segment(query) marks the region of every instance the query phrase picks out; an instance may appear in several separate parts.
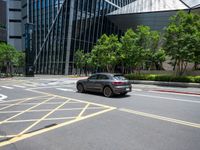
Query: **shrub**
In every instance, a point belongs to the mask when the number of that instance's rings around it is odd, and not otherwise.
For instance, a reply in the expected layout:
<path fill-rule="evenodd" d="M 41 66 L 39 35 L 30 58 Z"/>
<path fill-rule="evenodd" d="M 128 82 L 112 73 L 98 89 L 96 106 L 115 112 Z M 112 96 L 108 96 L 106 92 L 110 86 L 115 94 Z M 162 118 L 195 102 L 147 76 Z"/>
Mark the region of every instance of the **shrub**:
<path fill-rule="evenodd" d="M 130 80 L 143 80 L 158 81 L 173 82 L 187 82 L 200 83 L 200 76 L 180 76 L 164 75 L 148 74 L 128 74 L 124 76 L 126 77 L 126 78 Z"/>
<path fill-rule="evenodd" d="M 196 83 L 200 83 L 200 76 L 196 76 L 195 78 L 194 76 L 194 80 Z"/>

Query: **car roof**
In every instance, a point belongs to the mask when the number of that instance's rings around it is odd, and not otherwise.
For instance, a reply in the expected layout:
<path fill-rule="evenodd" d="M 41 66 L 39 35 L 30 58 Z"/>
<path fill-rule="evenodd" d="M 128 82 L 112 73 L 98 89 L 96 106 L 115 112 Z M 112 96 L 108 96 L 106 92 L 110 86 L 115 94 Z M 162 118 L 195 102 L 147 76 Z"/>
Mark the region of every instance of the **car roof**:
<path fill-rule="evenodd" d="M 96 73 L 92 75 L 105 75 L 112 76 L 121 75 L 123 74 L 115 73 Z"/>

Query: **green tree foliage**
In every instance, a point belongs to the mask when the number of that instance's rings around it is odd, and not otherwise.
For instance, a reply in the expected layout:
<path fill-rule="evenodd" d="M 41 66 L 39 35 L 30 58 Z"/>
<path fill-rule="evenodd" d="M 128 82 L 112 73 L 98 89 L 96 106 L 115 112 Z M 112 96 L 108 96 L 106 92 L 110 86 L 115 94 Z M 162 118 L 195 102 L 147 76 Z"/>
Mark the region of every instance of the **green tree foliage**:
<path fill-rule="evenodd" d="M 96 69 L 101 68 L 105 69 L 109 72 L 113 72 L 116 65 L 118 61 L 118 59 L 117 55 L 121 46 L 120 42 L 119 41 L 117 36 L 113 35 L 107 36 L 105 33 L 104 36 L 103 34 L 99 40 L 98 40 L 96 44 L 92 50 L 91 55 L 91 65 L 95 67 Z"/>
<path fill-rule="evenodd" d="M 1 71 L 4 67 L 5 69 L 5 73 L 7 74 L 11 74 L 12 76 L 13 70 L 14 65 L 16 67 L 24 67 L 25 63 L 25 54 L 22 52 L 17 51 L 14 47 L 8 44 L 4 43 L 0 43 L 0 69 Z"/>
<path fill-rule="evenodd" d="M 199 59 L 200 35 L 200 16 L 195 14 L 189 13 L 191 14 L 185 13 L 187 12 L 179 11 L 175 16 L 171 17 L 170 21 L 171 21 L 167 28 L 166 29 L 164 37 L 165 37 L 165 43 L 163 47 L 166 52 L 171 58 L 175 63 L 174 63 L 177 76 L 178 75 L 183 75 L 189 62 L 198 62 L 199 64 Z"/>
<path fill-rule="evenodd" d="M 119 51 L 120 55 L 119 53 L 119 60 L 122 66 L 122 70 L 124 73 L 124 67 L 128 68 L 132 68 L 131 67 L 135 66 L 136 60 L 135 61 L 136 53 L 133 51 L 137 50 L 136 43 L 137 35 L 132 29 L 128 29 L 124 36 L 121 37 L 121 41 L 122 45 L 120 50 Z"/>
<path fill-rule="evenodd" d="M 80 75 L 82 70 L 85 65 L 85 60 L 86 62 L 85 57 L 85 55 L 83 50 L 77 50 L 74 55 L 74 59 L 75 65 L 77 70 L 80 69 L 79 75 Z"/>

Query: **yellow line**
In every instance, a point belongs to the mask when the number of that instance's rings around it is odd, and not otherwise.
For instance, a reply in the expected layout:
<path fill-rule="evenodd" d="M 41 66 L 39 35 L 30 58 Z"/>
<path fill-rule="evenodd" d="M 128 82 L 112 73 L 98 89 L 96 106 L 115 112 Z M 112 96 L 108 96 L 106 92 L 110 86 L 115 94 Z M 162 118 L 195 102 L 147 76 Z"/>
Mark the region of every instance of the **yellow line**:
<path fill-rule="evenodd" d="M 4 136 L 0 135 L 0 138 L 11 138 L 16 136 L 18 135 L 6 135 Z"/>
<path fill-rule="evenodd" d="M 29 119 L 27 120 L 13 120 L 5 122 L 7 123 L 15 123 L 28 122 L 34 122 L 40 120 L 38 119 Z M 75 117 L 62 117 L 60 118 L 49 118 L 43 119 L 43 121 L 47 121 L 58 120 L 73 119 L 77 118 Z"/>
<path fill-rule="evenodd" d="M 36 103 L 22 103 L 15 106 L 21 105 L 19 106 L 24 105 L 34 105 L 40 103 L 38 102 Z M 64 102 L 50 102 L 45 104 L 51 105 L 58 104 L 62 104 Z M 0 106 L 7 106 L 12 104 L 0 104 Z M 71 103 L 81 103 L 79 102 L 68 102 Z M 46 96 L 45 95 L 45 97 L 46 97 Z"/>
<path fill-rule="evenodd" d="M 37 121 L 21 132 L 19 135 L 21 135 L 25 133 L 30 129 L 32 128 L 43 120 L 50 115 L 55 112 L 55 111 L 63 106 L 71 100 L 68 100 L 66 101 L 62 104 L 57 107 L 48 113 Z"/>
<path fill-rule="evenodd" d="M 27 99 L 26 99 L 16 103 L 10 105 L 2 108 L 0 110 L 3 110 L 9 108 L 13 106 L 15 106 L 24 102 L 34 99 L 35 98 L 29 98 Z"/>
<path fill-rule="evenodd" d="M 190 122 L 176 119 L 172 118 L 165 117 L 161 116 L 148 113 L 136 111 L 128 109 L 127 109 L 121 108 L 123 109 L 118 109 L 121 111 L 130 113 L 141 116 L 155 119 L 165 121 L 174 123 L 183 125 L 192 127 L 196 128 L 200 128 L 200 124 Z"/>
<path fill-rule="evenodd" d="M 59 109 L 56 111 L 60 111 L 73 110 L 81 110 L 84 108 L 65 108 L 63 109 Z M 28 112 L 43 112 L 50 111 L 53 109 L 42 109 L 38 110 L 34 109 L 36 110 L 31 110 Z M 0 113 L 1 114 L 15 113 L 17 113 L 22 112 L 20 111 L 3 111 L 1 112 Z M 89 109 L 102 109 L 105 107 L 88 107 L 90 108 L 86 108 Z"/>
<path fill-rule="evenodd" d="M 58 95 L 49 93 L 47 92 L 43 92 L 34 90 L 26 89 L 29 91 L 42 94 L 50 95 L 62 98 L 63 99 L 68 99 L 82 103 L 90 103 L 91 105 L 95 105 L 107 108 L 110 108 L 110 106 L 96 103 L 94 103 L 82 100 L 79 100 L 71 98 Z"/>
<path fill-rule="evenodd" d="M 40 130 L 34 132 L 21 135 L 13 138 L 7 141 L 2 142 L 0 143 L 0 147 L 2 147 L 6 145 L 14 143 L 18 141 L 20 141 L 24 139 L 29 138 L 33 136 L 41 134 L 55 129 L 71 124 L 82 120 L 86 119 L 102 114 L 113 110 L 117 108 L 111 107 L 107 109 L 99 112 L 97 112 L 93 114 L 81 117 L 81 118 L 69 121 L 59 124 L 58 125 L 47 128 Z"/>
<path fill-rule="evenodd" d="M 91 104 L 89 103 L 88 103 L 79 114 L 77 117 L 77 119 L 81 118 L 83 114 L 89 106 Z"/>
<path fill-rule="evenodd" d="M 44 95 L 46 96 L 42 96 L 30 97 L 19 99 L 9 100 L 2 102 L 0 102 L 0 106 L 1 105 L 5 103 L 11 103 L 12 105 L 12 102 L 21 101 L 21 100 L 30 99 L 38 98 L 47 97 L 49 95 Z"/>
<path fill-rule="evenodd" d="M 29 111 L 30 110 L 39 106 L 53 99 L 54 98 L 56 97 L 52 97 L 38 104 L 23 111 L 22 111 L 19 113 L 15 115 L 0 122 L 0 125 L 18 116 L 24 113 Z"/>
<path fill-rule="evenodd" d="M 22 103 L 17 105 L 17 106 L 21 105 L 19 106 L 24 105 L 35 105 L 39 103 L 41 102 L 39 102 L 37 103 Z M 50 105 L 60 104 L 64 102 L 62 102 L 50 102 L 45 104 Z M 9 104 L 0 104 L 0 106 L 7 106 L 11 104 Z"/>

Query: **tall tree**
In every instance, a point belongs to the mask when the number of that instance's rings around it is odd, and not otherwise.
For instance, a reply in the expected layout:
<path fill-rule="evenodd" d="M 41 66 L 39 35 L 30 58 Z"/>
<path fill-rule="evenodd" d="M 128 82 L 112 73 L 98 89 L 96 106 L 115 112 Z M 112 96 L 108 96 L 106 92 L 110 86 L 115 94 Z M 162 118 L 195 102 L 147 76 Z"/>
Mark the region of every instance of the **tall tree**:
<path fill-rule="evenodd" d="M 98 40 L 96 44 L 92 50 L 91 55 L 91 62 L 96 68 L 96 69 L 100 68 L 108 70 L 106 71 L 108 72 L 114 72 L 115 67 L 117 63 L 117 54 L 121 46 L 120 42 L 119 41 L 117 36 L 116 35 L 112 35 L 108 36 L 105 34 L 104 35 L 103 34 L 99 40 Z"/>
<path fill-rule="evenodd" d="M 168 26 L 165 31 L 165 36 L 164 34 L 165 40 L 164 49 L 166 52 L 171 58 L 175 63 L 176 76 L 177 75 L 183 75 L 186 70 L 188 63 L 198 61 L 199 55 L 198 56 L 200 44 L 199 40 L 200 36 L 199 37 L 200 27 L 200 19 L 199 15 L 191 13 L 189 14 L 186 12 L 180 11 L 174 16 L 170 18 L 170 22 Z"/>
<path fill-rule="evenodd" d="M 121 63 L 122 67 L 122 71 L 124 74 L 124 69 L 125 67 L 130 69 L 135 66 L 136 61 L 135 60 L 135 56 L 136 56 L 134 52 L 135 49 L 137 49 L 136 44 L 137 35 L 132 29 L 128 29 L 125 34 L 125 35 L 121 37 L 121 41 L 122 45 L 120 50 L 119 51 L 119 62 Z"/>
<path fill-rule="evenodd" d="M 13 72 L 12 68 L 15 62 L 17 55 L 17 50 L 12 46 L 8 44 L 4 43 L 0 43 L 0 63 L 1 67 L 5 66 L 6 68 L 6 74 L 8 73 L 12 74 L 12 70 Z"/>
<path fill-rule="evenodd" d="M 76 73 L 77 71 L 79 75 L 80 75 L 85 65 L 85 55 L 83 50 L 76 50 L 75 54 L 74 55 L 74 61 L 76 69 Z M 80 69 L 79 73 L 78 70 L 78 69 Z"/>

